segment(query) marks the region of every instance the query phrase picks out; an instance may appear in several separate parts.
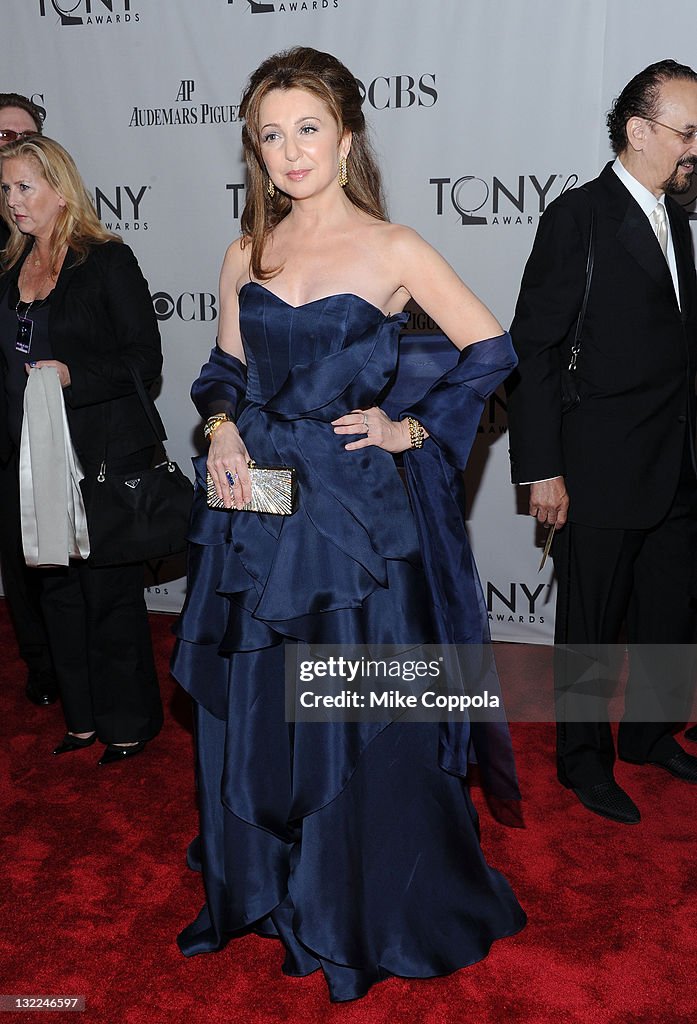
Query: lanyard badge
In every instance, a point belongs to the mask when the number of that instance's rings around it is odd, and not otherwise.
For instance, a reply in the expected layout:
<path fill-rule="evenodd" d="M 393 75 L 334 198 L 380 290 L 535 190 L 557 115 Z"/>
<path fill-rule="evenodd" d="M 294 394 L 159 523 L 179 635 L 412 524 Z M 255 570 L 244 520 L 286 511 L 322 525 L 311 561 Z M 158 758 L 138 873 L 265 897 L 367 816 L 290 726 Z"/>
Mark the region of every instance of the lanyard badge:
<path fill-rule="evenodd" d="M 34 322 L 26 316 L 18 316 L 18 323 L 15 347 L 15 350 L 27 356 L 30 352 Z"/>

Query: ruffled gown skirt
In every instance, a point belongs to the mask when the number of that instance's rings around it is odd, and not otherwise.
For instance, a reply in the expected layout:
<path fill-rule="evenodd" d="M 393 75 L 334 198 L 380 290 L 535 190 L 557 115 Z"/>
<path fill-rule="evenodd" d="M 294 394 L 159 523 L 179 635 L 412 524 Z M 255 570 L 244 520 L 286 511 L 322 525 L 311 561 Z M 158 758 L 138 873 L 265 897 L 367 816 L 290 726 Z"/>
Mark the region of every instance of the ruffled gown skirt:
<path fill-rule="evenodd" d="M 477 814 L 464 781 L 438 766 L 438 726 L 431 723 L 392 723 L 367 743 L 347 784 L 325 805 L 298 819 L 293 817 L 293 726 L 284 722 L 283 693 L 276 683 L 283 672 L 283 647 L 234 656 L 235 674 L 268 681 L 261 699 L 269 727 L 262 749 L 230 750 L 228 725 L 197 704 L 196 725 L 201 834 L 190 850 L 191 866 L 202 867 L 207 901 L 197 919 L 178 936 L 184 955 L 220 949 L 232 936 L 249 931 L 280 937 L 286 949 L 284 972 L 295 977 L 323 969 L 332 1001 L 360 998 L 374 982 L 390 976 L 423 977 L 446 974 L 484 958 L 494 940 L 519 931 L 526 919 L 504 876 L 486 864 L 479 842 Z M 344 726 L 312 723 L 295 727 L 310 732 L 303 740 L 312 747 L 312 732 L 340 732 Z M 319 749 L 325 749 L 327 737 L 317 736 Z M 236 773 L 246 763 L 246 774 Z"/>
<path fill-rule="evenodd" d="M 195 701 L 200 836 L 189 848 L 190 865 L 201 868 L 206 898 L 201 914 L 178 937 L 184 955 L 217 950 L 246 930 L 279 937 L 286 949 L 285 972 L 296 976 L 323 969 L 333 1001 L 361 997 L 373 983 L 388 976 L 423 977 L 446 974 L 485 957 L 493 941 L 522 929 L 526 918 L 504 877 L 485 863 L 479 843 L 477 817 L 464 779 L 441 768 L 438 723 L 289 723 L 285 721 L 284 664 L 286 643 L 419 645 L 435 638 L 414 517 L 391 456 L 375 447 L 347 453 L 330 422 L 347 409 L 374 406 L 395 368 L 402 315 L 388 318 L 356 295 L 333 296 L 295 309 L 252 282 L 240 291 L 240 318 L 247 357 L 246 384 L 240 364 L 216 351 L 197 383 L 212 398 L 229 392 L 234 373 L 247 394 L 237 425 L 258 465 L 294 465 L 299 479 L 300 507 L 290 518 L 213 512 L 205 504 L 205 460 L 196 460 L 198 478 L 190 538 L 189 584 L 171 671 Z M 459 735 L 467 768 L 467 725 Z M 477 394 L 472 415 L 474 431 L 482 402 Z"/>

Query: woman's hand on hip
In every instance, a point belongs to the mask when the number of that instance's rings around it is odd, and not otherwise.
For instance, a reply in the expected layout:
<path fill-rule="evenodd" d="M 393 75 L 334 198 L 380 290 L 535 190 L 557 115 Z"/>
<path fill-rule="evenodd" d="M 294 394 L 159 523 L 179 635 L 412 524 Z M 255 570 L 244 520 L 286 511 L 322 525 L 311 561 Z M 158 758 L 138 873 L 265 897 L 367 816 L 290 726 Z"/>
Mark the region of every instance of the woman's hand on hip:
<path fill-rule="evenodd" d="M 355 410 L 331 423 L 336 434 L 363 434 L 360 438 L 345 445 L 347 451 L 357 450 L 370 446 L 375 446 L 393 454 L 400 453 L 412 447 L 407 420 L 392 421 L 378 406 L 363 410 Z"/>

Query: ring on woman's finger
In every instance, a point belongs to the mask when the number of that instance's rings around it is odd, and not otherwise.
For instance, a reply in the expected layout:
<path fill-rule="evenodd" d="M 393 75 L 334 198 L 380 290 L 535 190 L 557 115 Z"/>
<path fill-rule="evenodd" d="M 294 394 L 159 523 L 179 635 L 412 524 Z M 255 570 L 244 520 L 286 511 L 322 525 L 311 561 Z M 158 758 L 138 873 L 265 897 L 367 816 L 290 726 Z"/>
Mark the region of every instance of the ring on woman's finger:
<path fill-rule="evenodd" d="M 369 428 L 368 420 L 366 414 L 364 414 L 363 417 L 363 425 L 366 430 Z"/>
<path fill-rule="evenodd" d="M 238 479 L 238 474 L 236 473 L 233 474 L 226 470 L 226 477 L 230 485 L 230 486 L 234 486 Z"/>

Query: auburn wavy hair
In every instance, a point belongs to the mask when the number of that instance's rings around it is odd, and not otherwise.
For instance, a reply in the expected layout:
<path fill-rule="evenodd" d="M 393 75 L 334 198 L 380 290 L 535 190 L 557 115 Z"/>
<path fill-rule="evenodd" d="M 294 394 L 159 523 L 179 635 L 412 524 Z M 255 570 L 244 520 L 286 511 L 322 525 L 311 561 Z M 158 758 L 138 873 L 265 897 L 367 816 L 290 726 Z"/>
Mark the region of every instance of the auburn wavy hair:
<path fill-rule="evenodd" d="M 273 90 L 303 89 L 319 98 L 329 110 L 337 125 L 340 139 L 347 129 L 352 133 L 351 149 L 347 159 L 348 182 L 344 189 L 345 195 L 357 208 L 378 219 L 385 221 L 387 216 L 380 173 L 368 135 L 358 83 L 349 70 L 333 55 L 307 47 L 298 46 L 278 53 L 266 59 L 251 75 L 240 105 L 240 115 L 243 120 L 242 139 L 248 174 L 247 198 L 241 219 L 244 245 L 251 244 L 250 266 L 252 275 L 259 280 L 267 280 L 279 272 L 281 267 L 269 268 L 263 266 L 262 258 L 268 235 L 291 210 L 291 199 L 278 188 L 272 198 L 267 189 L 268 177 L 261 149 L 259 114 L 262 101 Z"/>

